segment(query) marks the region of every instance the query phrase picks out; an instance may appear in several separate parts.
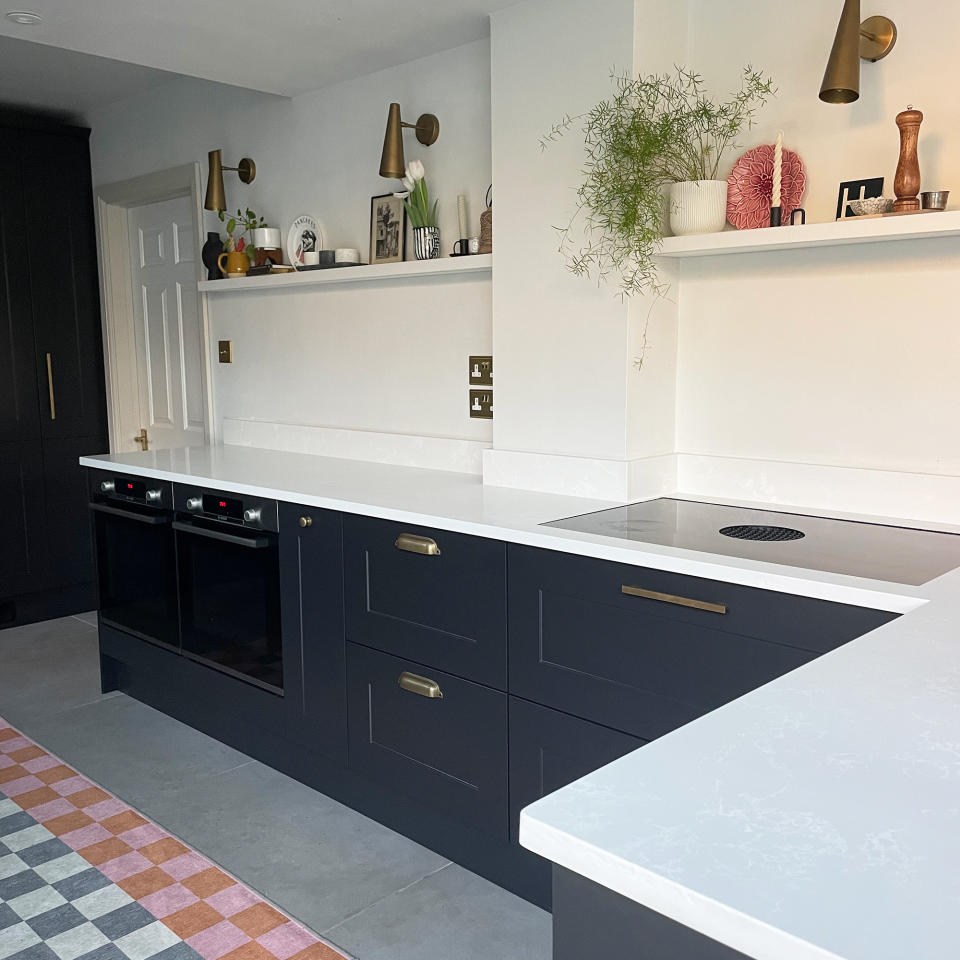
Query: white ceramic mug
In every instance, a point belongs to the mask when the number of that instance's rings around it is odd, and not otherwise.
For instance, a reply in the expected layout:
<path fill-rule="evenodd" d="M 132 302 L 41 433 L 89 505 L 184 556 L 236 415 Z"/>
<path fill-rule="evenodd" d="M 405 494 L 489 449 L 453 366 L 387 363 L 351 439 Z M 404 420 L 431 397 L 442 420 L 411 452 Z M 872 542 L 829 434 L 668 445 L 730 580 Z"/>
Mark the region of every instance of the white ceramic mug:
<path fill-rule="evenodd" d="M 304 251 L 302 254 L 304 266 L 319 264 L 319 251 Z"/>

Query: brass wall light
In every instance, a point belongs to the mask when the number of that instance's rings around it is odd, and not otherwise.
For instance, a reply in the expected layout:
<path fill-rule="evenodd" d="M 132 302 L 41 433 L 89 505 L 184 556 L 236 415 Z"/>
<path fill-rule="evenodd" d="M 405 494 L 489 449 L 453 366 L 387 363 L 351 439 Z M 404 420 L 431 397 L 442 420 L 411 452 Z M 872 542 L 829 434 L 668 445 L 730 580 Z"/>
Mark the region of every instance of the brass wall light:
<path fill-rule="evenodd" d="M 213 211 L 226 211 L 226 205 L 223 175 L 224 170 L 237 172 L 242 183 L 249 184 L 254 180 L 256 173 L 256 167 L 254 161 L 249 158 L 242 158 L 237 167 L 224 167 L 222 163 L 221 150 L 217 149 L 209 152 L 208 157 L 208 179 L 204 205 L 205 209 Z"/>
<path fill-rule="evenodd" d="M 416 124 L 406 123 L 401 120 L 400 107 L 399 103 L 390 103 L 379 173 L 382 177 L 399 179 L 405 176 L 405 160 L 402 136 L 402 128 L 410 128 L 415 130 L 417 140 L 426 146 L 433 144 L 439 136 L 439 121 L 435 115 L 427 113 L 420 116 Z"/>
<path fill-rule="evenodd" d="M 845 0 L 843 9 L 821 87 L 819 96 L 822 101 L 835 104 L 851 103 L 859 99 L 860 83 L 860 59 L 875 62 L 887 56 L 895 46 L 898 32 L 893 21 L 884 16 L 872 16 L 860 23 L 860 0 Z"/>

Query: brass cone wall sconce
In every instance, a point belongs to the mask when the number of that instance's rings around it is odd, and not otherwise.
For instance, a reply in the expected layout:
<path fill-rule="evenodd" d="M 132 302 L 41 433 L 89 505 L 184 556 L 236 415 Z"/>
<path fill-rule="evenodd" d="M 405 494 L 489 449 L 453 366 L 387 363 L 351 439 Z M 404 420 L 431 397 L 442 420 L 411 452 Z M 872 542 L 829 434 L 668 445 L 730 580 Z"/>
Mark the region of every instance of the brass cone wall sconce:
<path fill-rule="evenodd" d="M 406 128 L 415 129 L 417 140 L 426 146 L 433 144 L 439 136 L 439 121 L 435 115 L 427 113 L 420 116 L 416 124 L 402 122 L 399 103 L 390 103 L 379 173 L 381 177 L 398 179 L 404 177 L 406 167 L 402 135 L 402 130 Z"/>
<path fill-rule="evenodd" d="M 821 87 L 819 96 L 822 101 L 835 104 L 848 104 L 860 98 L 860 59 L 875 62 L 888 56 L 897 41 L 897 29 L 892 20 L 883 16 L 873 16 L 860 23 L 860 0 L 845 0 L 843 9 Z"/>
<path fill-rule="evenodd" d="M 205 209 L 218 212 L 226 210 L 226 203 L 223 176 L 223 170 L 237 172 L 242 183 L 249 184 L 254 180 L 256 173 L 256 166 L 253 160 L 249 158 L 241 159 L 237 167 L 224 167 L 222 163 L 221 150 L 217 149 L 209 152 L 208 157 L 208 179 L 204 205 Z"/>

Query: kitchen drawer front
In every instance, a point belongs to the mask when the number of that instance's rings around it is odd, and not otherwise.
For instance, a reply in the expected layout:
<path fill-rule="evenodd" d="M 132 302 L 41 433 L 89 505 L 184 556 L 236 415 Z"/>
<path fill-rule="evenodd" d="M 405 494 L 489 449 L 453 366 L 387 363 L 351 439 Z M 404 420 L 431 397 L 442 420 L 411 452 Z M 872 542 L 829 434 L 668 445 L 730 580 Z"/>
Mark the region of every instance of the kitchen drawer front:
<path fill-rule="evenodd" d="M 361 646 L 348 644 L 349 767 L 393 790 L 405 792 L 437 812 L 503 838 L 507 837 L 507 695 L 463 679 Z M 434 682 L 443 697 L 432 697 L 400 687 L 399 678 L 411 675 Z"/>
<path fill-rule="evenodd" d="M 814 652 L 721 630 L 722 615 L 705 613 L 702 624 L 659 614 L 668 605 L 620 594 L 621 584 L 643 582 L 646 570 L 538 551 L 510 551 L 510 692 L 648 740 L 659 736 L 815 658 Z M 712 592 L 698 596 L 726 600 L 725 584 L 715 584 Z"/>
<path fill-rule="evenodd" d="M 506 689 L 506 550 L 502 542 L 357 516 L 344 516 L 344 554 L 347 639 L 499 689 Z M 435 549 L 436 553 L 419 553 L 416 549 Z"/>
<path fill-rule="evenodd" d="M 519 815 L 522 808 L 632 751 L 644 745 L 647 741 L 510 696 L 509 700 L 510 796 L 510 837 L 515 843 L 518 838 Z"/>

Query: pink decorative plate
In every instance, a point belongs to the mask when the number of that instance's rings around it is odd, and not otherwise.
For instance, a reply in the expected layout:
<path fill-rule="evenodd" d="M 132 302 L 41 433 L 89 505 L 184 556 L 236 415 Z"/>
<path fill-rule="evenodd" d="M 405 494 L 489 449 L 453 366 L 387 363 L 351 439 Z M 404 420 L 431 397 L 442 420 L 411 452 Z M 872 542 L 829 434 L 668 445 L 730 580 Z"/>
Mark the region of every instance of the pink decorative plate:
<path fill-rule="evenodd" d="M 764 144 L 747 151 L 736 163 L 728 179 L 727 220 L 738 229 L 751 229 L 769 226 L 773 187 L 774 145 Z M 781 190 L 782 224 L 789 224 L 792 211 L 800 206 L 806 183 L 806 177 L 801 158 L 794 152 L 784 147 L 782 155 Z"/>

